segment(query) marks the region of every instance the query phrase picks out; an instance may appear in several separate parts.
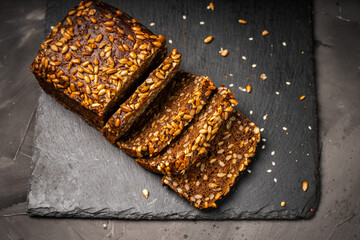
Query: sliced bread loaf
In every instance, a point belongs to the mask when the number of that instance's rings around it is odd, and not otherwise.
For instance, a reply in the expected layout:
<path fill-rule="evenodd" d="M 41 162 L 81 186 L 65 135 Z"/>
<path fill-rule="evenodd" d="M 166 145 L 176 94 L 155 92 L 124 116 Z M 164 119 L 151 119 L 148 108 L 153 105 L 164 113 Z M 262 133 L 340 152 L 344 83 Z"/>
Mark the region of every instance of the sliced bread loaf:
<path fill-rule="evenodd" d="M 228 88 L 220 87 L 216 93 L 210 98 L 206 106 L 182 134 L 165 149 L 159 154 L 151 158 L 146 158 L 136 159 L 137 163 L 144 168 L 153 172 L 167 174 L 177 174 L 182 171 L 195 162 L 204 154 L 206 154 L 207 150 L 210 146 L 209 142 L 215 137 L 218 130 L 223 124 L 228 117 L 229 113 L 233 109 L 232 105 L 237 103 L 233 98 L 235 97 Z"/>
<path fill-rule="evenodd" d="M 181 55 L 175 48 L 169 57 L 166 58 L 161 65 L 152 72 L 147 78 L 136 90 L 120 107 L 110 118 L 105 126 L 102 130 L 102 134 L 113 144 L 127 131 L 136 120 L 140 117 L 155 98 L 164 88 L 174 76 L 180 67 L 181 59 Z"/>
<path fill-rule="evenodd" d="M 216 138 L 212 142 L 209 150 L 209 154 L 201 159 L 195 164 L 186 170 L 184 174 L 181 174 L 163 177 L 163 184 L 167 185 L 197 208 L 202 209 L 212 207 L 217 207 L 216 202 L 229 193 L 230 189 L 234 184 L 237 176 L 243 171 L 250 162 L 250 158 L 254 156 L 257 144 L 260 140 L 260 132 L 258 127 L 238 111 L 234 109 L 226 124 L 224 124 Z"/>
<path fill-rule="evenodd" d="M 100 130 L 105 124 L 107 120 L 136 88 L 151 71 L 163 61 L 167 54 L 166 42 L 163 36 L 156 36 L 138 21 L 125 13 L 101 1 L 86 2 L 82 1 L 79 5 L 73 8 L 58 25 L 54 27 L 44 42 L 30 68 L 45 92 L 51 95 L 63 105 L 79 115 L 88 123 Z"/>
<path fill-rule="evenodd" d="M 129 155 L 133 157 L 150 157 L 158 153 L 168 145 L 169 145 L 174 138 L 179 135 L 182 131 L 202 109 L 212 92 L 216 88 L 208 77 L 193 74 L 180 71 L 175 76 L 167 88 L 162 91 L 163 92 L 149 107 L 146 115 L 142 116 L 140 121 L 129 130 L 116 144 Z"/>

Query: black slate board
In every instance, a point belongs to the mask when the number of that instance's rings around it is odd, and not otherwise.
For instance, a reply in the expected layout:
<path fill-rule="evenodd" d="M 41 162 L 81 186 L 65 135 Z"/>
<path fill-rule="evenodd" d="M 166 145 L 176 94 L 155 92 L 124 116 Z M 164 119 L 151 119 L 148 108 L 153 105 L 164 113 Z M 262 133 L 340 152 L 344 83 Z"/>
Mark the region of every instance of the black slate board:
<path fill-rule="evenodd" d="M 314 74 L 311 11 L 311 2 L 302 0 L 294 1 L 215 1 L 215 12 L 207 9 L 208 1 L 106 1 L 141 21 L 156 34 L 163 34 L 170 41 L 169 48 L 177 48 L 183 55 L 182 70 L 210 76 L 217 86 L 223 84 L 231 88 L 239 102 L 237 108 L 264 130 L 261 136 L 267 140 L 260 145 L 250 173 L 241 176 L 231 195 L 227 197 L 217 209 L 206 211 L 197 210 L 169 189 L 161 186 L 161 177 L 141 169 L 133 160 L 107 142 L 98 132 L 42 92 L 37 111 L 32 177 L 30 182 L 28 214 L 36 216 L 115 218 L 130 219 L 281 219 L 307 218 L 313 216 L 319 198 L 319 175 L 315 78 Z M 77 1 L 49 1 L 46 17 L 46 30 L 57 24 Z M 218 53 L 221 47 L 229 50 L 229 55 L 224 58 Z M 141 193 L 142 188 L 147 188 L 151 195 L 146 200 Z M 212 34 L 215 39 L 209 44 L 204 44 L 203 39 Z M 252 84 L 252 90 L 250 94 L 238 89 Z M 301 186 L 303 181 L 309 182 L 309 189 L 304 193 Z M 246 26 L 237 22 L 240 18 L 249 21 Z M 268 78 L 265 82 L 258 77 L 264 72 Z M 261 34 L 264 29 L 270 32 L 266 37 Z M 305 101 L 296 99 L 306 94 Z M 286 207 L 281 207 L 281 201 L 286 201 Z M 241 56 L 246 56 L 246 62 Z M 156 23 L 151 27 L 150 22 Z M 267 119 L 262 118 L 267 114 Z"/>

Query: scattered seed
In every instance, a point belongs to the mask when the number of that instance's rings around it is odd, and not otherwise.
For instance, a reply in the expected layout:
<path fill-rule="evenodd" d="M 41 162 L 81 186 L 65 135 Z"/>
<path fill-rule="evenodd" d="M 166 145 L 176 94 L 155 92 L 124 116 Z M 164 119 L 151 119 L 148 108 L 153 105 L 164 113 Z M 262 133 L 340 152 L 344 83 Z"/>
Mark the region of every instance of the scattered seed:
<path fill-rule="evenodd" d="M 308 188 L 308 184 L 305 180 L 302 184 L 302 188 L 304 192 L 306 192 Z"/>
<path fill-rule="evenodd" d="M 206 23 L 204 21 L 200 21 L 200 25 L 204 25 Z"/>
<path fill-rule="evenodd" d="M 244 56 L 242 56 L 242 59 L 244 60 L 248 59 Z"/>
<path fill-rule="evenodd" d="M 150 26 L 155 26 L 155 24 L 156 23 L 152 22 L 151 21 Z"/>
<path fill-rule="evenodd" d="M 209 7 L 213 12 L 214 10 L 214 3 L 212 2 L 209 3 Z"/>
<path fill-rule="evenodd" d="M 246 90 L 246 88 L 240 87 L 239 86 L 239 90 L 243 91 L 244 93 Z"/>
<path fill-rule="evenodd" d="M 273 151 L 272 150 L 271 155 L 275 155 L 275 151 Z"/>
<path fill-rule="evenodd" d="M 276 183 L 277 182 L 277 178 L 274 178 L 274 182 Z"/>
<path fill-rule="evenodd" d="M 280 92 L 276 91 L 276 95 L 279 95 L 279 93 Z"/>
<path fill-rule="evenodd" d="M 291 85 L 291 82 L 287 81 L 286 84 L 287 85 Z"/>
<path fill-rule="evenodd" d="M 272 164 L 274 166 L 277 164 L 273 161 Z"/>
<path fill-rule="evenodd" d="M 265 114 L 263 117 L 263 120 L 266 120 L 268 115 L 269 114 Z"/>
<path fill-rule="evenodd" d="M 303 100 L 306 98 L 306 97 L 307 96 L 303 95 L 299 98 L 301 102 Z"/>
<path fill-rule="evenodd" d="M 266 80 L 267 78 L 266 73 L 265 75 L 264 73 L 260 75 L 260 77 L 262 80 Z"/>
<path fill-rule="evenodd" d="M 149 191 L 147 189 L 143 189 L 142 192 L 143 196 L 147 199 L 149 194 Z"/>
<path fill-rule="evenodd" d="M 285 131 L 289 130 L 285 127 L 281 128 Z"/>
<path fill-rule="evenodd" d="M 107 228 L 107 224 L 105 222 L 103 225 L 104 230 L 105 229 Z"/>
<path fill-rule="evenodd" d="M 228 51 L 229 50 L 225 49 L 221 51 L 221 56 L 226 57 L 228 55 Z"/>
<path fill-rule="evenodd" d="M 270 33 L 266 30 L 265 29 L 262 33 L 262 36 L 265 36 L 269 34 Z"/>
<path fill-rule="evenodd" d="M 253 115 L 253 110 L 250 110 L 249 114 L 250 112 L 250 115 Z"/>
<path fill-rule="evenodd" d="M 253 39 L 253 37 L 250 37 L 249 40 L 252 41 Z"/>
<path fill-rule="evenodd" d="M 282 44 L 283 46 L 287 46 L 286 42 L 283 42 Z"/>
<path fill-rule="evenodd" d="M 186 19 L 186 15 L 183 15 L 182 17 L 185 21 Z"/>
<path fill-rule="evenodd" d="M 257 65 L 256 64 L 252 64 L 252 66 L 254 69 Z"/>
<path fill-rule="evenodd" d="M 270 169 L 268 169 L 267 172 L 270 173 L 273 171 Z"/>
<path fill-rule="evenodd" d="M 264 130 L 264 128 L 260 128 L 260 132 L 263 132 Z"/>
<path fill-rule="evenodd" d="M 263 144 L 262 149 L 265 149 L 265 145 L 264 146 Z"/>
<path fill-rule="evenodd" d="M 307 129 L 312 130 L 312 127 L 310 126 L 307 127 L 309 128 Z"/>
<path fill-rule="evenodd" d="M 251 171 L 249 168 L 247 171 L 250 175 Z"/>
<path fill-rule="evenodd" d="M 250 84 L 246 86 L 246 90 L 249 94 L 250 93 L 252 88 Z"/>
<path fill-rule="evenodd" d="M 173 42 L 170 38 L 168 41 L 171 45 Z"/>
<path fill-rule="evenodd" d="M 242 24 L 247 24 L 247 21 L 242 19 L 239 19 L 238 22 Z"/>
<path fill-rule="evenodd" d="M 235 85 L 233 84 L 229 84 L 229 87 L 233 87 Z"/>
<path fill-rule="evenodd" d="M 287 204 L 285 202 L 281 202 L 281 206 L 283 207 Z"/>
<path fill-rule="evenodd" d="M 213 40 L 213 36 L 209 36 L 204 39 L 204 43 L 209 43 Z"/>

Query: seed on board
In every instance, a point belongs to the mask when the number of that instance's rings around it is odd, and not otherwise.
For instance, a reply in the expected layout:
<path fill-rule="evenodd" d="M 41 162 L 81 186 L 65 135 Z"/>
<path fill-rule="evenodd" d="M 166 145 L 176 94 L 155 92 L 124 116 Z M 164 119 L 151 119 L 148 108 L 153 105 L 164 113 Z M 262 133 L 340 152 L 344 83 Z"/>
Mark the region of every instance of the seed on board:
<path fill-rule="evenodd" d="M 306 98 L 306 97 L 307 96 L 303 95 L 299 98 L 301 102 L 303 100 Z"/>
<path fill-rule="evenodd" d="M 143 189 L 142 192 L 143 196 L 147 199 L 149 194 L 149 191 L 147 189 Z"/>
<path fill-rule="evenodd" d="M 308 184 L 305 180 L 302 184 L 302 188 L 304 192 L 306 192 L 308 188 Z"/>
<path fill-rule="evenodd" d="M 266 73 L 265 75 L 264 73 L 260 75 L 260 77 L 262 80 L 266 80 L 267 78 Z"/>
<path fill-rule="evenodd" d="M 225 49 L 221 51 L 221 56 L 226 57 L 228 55 L 228 51 L 229 50 Z"/>
<path fill-rule="evenodd" d="M 285 201 L 281 202 L 281 206 L 283 207 L 287 204 L 284 202 Z"/>
<path fill-rule="evenodd" d="M 213 36 L 209 36 L 204 39 L 204 43 L 209 43 L 213 40 Z"/>
<path fill-rule="evenodd" d="M 246 90 L 249 94 L 251 92 L 252 88 L 250 84 L 249 83 L 246 87 Z"/>
<path fill-rule="evenodd" d="M 214 3 L 212 2 L 209 3 L 209 7 L 213 12 L 214 10 Z"/>
<path fill-rule="evenodd" d="M 266 30 L 265 29 L 262 33 L 262 36 L 265 36 L 269 34 L 270 33 Z"/>
<path fill-rule="evenodd" d="M 242 19 L 239 19 L 238 22 L 242 24 L 247 24 L 247 21 Z"/>

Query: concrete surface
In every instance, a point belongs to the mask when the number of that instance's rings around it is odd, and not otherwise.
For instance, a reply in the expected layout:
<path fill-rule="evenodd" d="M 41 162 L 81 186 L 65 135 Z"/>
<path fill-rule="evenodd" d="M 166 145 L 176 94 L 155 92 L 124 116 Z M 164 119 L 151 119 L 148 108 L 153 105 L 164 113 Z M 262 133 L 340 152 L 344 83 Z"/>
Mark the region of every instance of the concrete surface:
<path fill-rule="evenodd" d="M 33 132 L 33 116 L 39 93 L 39 88 L 29 72 L 29 65 L 36 52 L 43 35 L 45 0 L 37 1 L 0 1 L 0 120 L 0 233 L 0 239 L 360 239 L 360 161 L 360 112 L 358 108 L 360 104 L 360 1 L 334 1 L 318 0 L 314 2 L 315 37 L 317 46 L 315 55 L 317 74 L 321 159 L 321 172 L 322 191 L 318 213 L 311 220 L 291 221 L 118 221 L 32 218 L 25 215 L 26 199 L 32 148 L 32 136 L 24 137 L 27 131 Z"/>

